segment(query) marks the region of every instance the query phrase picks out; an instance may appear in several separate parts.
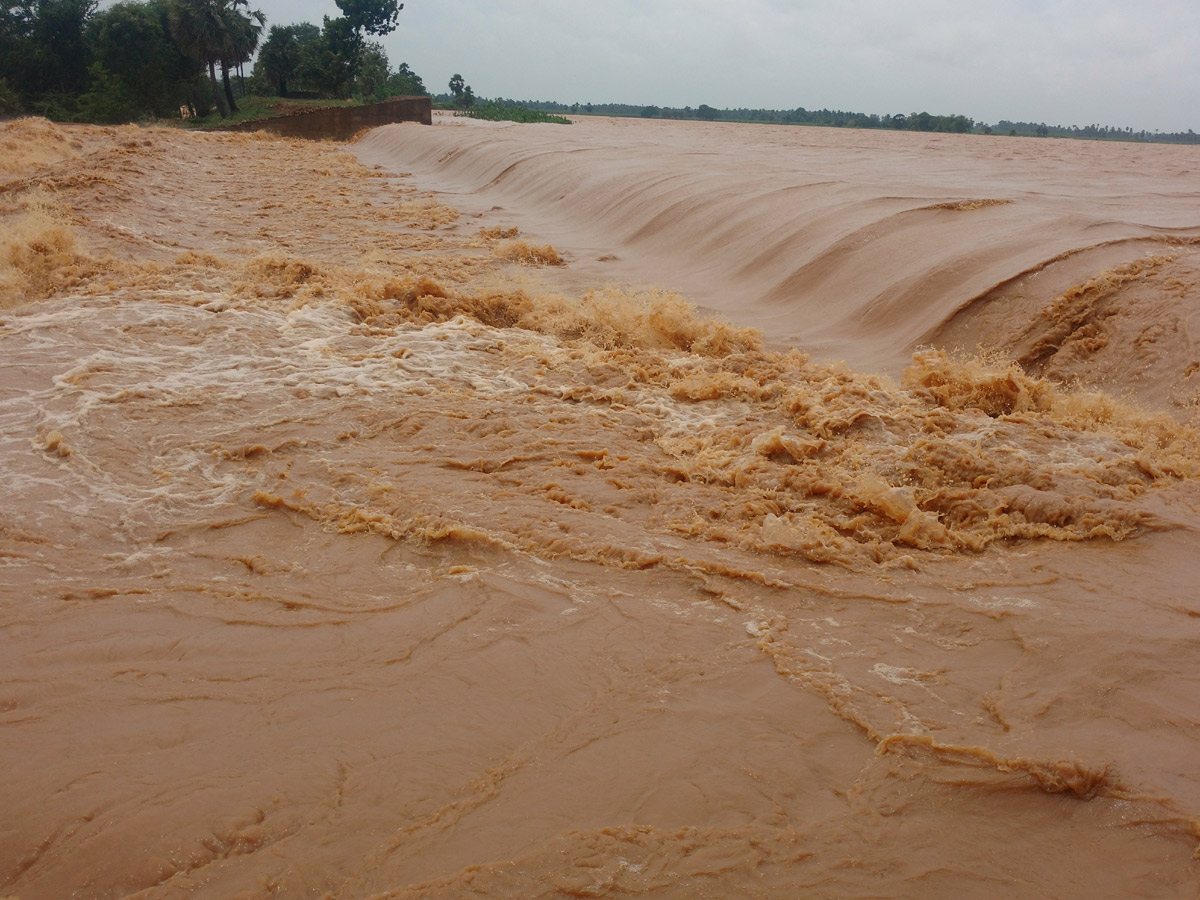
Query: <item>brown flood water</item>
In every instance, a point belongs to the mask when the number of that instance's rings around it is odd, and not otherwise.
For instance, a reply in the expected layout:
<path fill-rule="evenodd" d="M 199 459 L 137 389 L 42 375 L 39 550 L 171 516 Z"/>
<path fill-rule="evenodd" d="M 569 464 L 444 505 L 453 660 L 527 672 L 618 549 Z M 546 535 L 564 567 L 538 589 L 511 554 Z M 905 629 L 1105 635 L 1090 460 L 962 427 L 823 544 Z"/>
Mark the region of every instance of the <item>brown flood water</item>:
<path fill-rule="evenodd" d="M 1200 172 L 1194 148 L 609 120 L 562 126 L 390 126 L 346 146 L 141 129 L 61 128 L 25 119 L 0 131 L 0 895 L 22 898 L 433 898 L 437 897 L 1194 898 L 1200 894 L 1200 433 Z"/>

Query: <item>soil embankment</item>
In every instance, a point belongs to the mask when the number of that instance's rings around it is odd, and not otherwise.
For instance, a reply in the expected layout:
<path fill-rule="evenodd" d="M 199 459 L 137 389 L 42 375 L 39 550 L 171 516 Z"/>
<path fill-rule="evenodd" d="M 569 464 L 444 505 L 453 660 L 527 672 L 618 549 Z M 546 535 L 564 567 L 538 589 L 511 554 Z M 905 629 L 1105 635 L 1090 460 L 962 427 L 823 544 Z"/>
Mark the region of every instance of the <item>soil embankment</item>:
<path fill-rule="evenodd" d="M 265 131 L 283 137 L 311 140 L 345 141 L 364 130 L 397 123 L 418 123 L 428 125 L 432 123 L 432 110 L 430 98 L 421 96 L 404 96 L 362 106 L 332 107 L 296 107 L 286 115 L 245 122 L 223 127 L 222 131 L 243 132 Z"/>

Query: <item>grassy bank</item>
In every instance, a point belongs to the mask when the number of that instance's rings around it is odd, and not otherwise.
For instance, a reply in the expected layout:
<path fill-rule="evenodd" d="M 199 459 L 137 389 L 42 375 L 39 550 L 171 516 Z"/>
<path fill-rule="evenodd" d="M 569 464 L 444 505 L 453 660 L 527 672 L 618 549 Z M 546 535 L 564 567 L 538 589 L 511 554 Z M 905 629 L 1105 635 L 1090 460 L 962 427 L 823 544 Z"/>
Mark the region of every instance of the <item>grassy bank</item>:
<path fill-rule="evenodd" d="M 307 108 L 318 107 L 341 107 L 358 105 L 356 101 L 348 100 L 304 100 L 265 96 L 245 96 L 238 99 L 239 111 L 223 119 L 215 109 L 205 116 L 182 120 L 180 124 L 186 128 L 209 129 L 244 122 L 288 116 Z"/>

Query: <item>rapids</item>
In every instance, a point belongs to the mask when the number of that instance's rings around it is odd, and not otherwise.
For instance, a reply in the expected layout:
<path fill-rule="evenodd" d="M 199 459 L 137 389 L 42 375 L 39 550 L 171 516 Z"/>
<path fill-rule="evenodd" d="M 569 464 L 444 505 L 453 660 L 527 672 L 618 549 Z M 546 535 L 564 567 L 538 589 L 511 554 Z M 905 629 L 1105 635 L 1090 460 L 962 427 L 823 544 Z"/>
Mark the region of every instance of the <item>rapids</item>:
<path fill-rule="evenodd" d="M 496 897 L 1193 898 L 1200 893 L 1200 599 L 1194 586 L 1200 492 L 1196 343 L 1200 177 L 1187 147 L 587 119 L 563 126 L 390 126 L 347 146 L 154 129 L 61 127 L 24 119 L 1 129 L 0 218 L 0 895 L 38 898 Z"/>

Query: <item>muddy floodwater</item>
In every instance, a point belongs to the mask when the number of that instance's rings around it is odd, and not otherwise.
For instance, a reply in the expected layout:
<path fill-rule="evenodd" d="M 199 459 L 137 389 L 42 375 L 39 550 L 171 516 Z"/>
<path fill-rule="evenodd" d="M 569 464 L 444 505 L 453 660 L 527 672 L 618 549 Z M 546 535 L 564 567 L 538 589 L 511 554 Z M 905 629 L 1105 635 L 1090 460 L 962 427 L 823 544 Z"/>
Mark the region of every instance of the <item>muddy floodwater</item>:
<path fill-rule="evenodd" d="M 569 127 L 465 122 L 386 126 L 345 145 L 21 120 L 0 126 L 0 893 L 29 900 L 667 897 L 1195 900 L 1200 891 L 1200 165 L 1196 147 L 587 118 Z"/>

